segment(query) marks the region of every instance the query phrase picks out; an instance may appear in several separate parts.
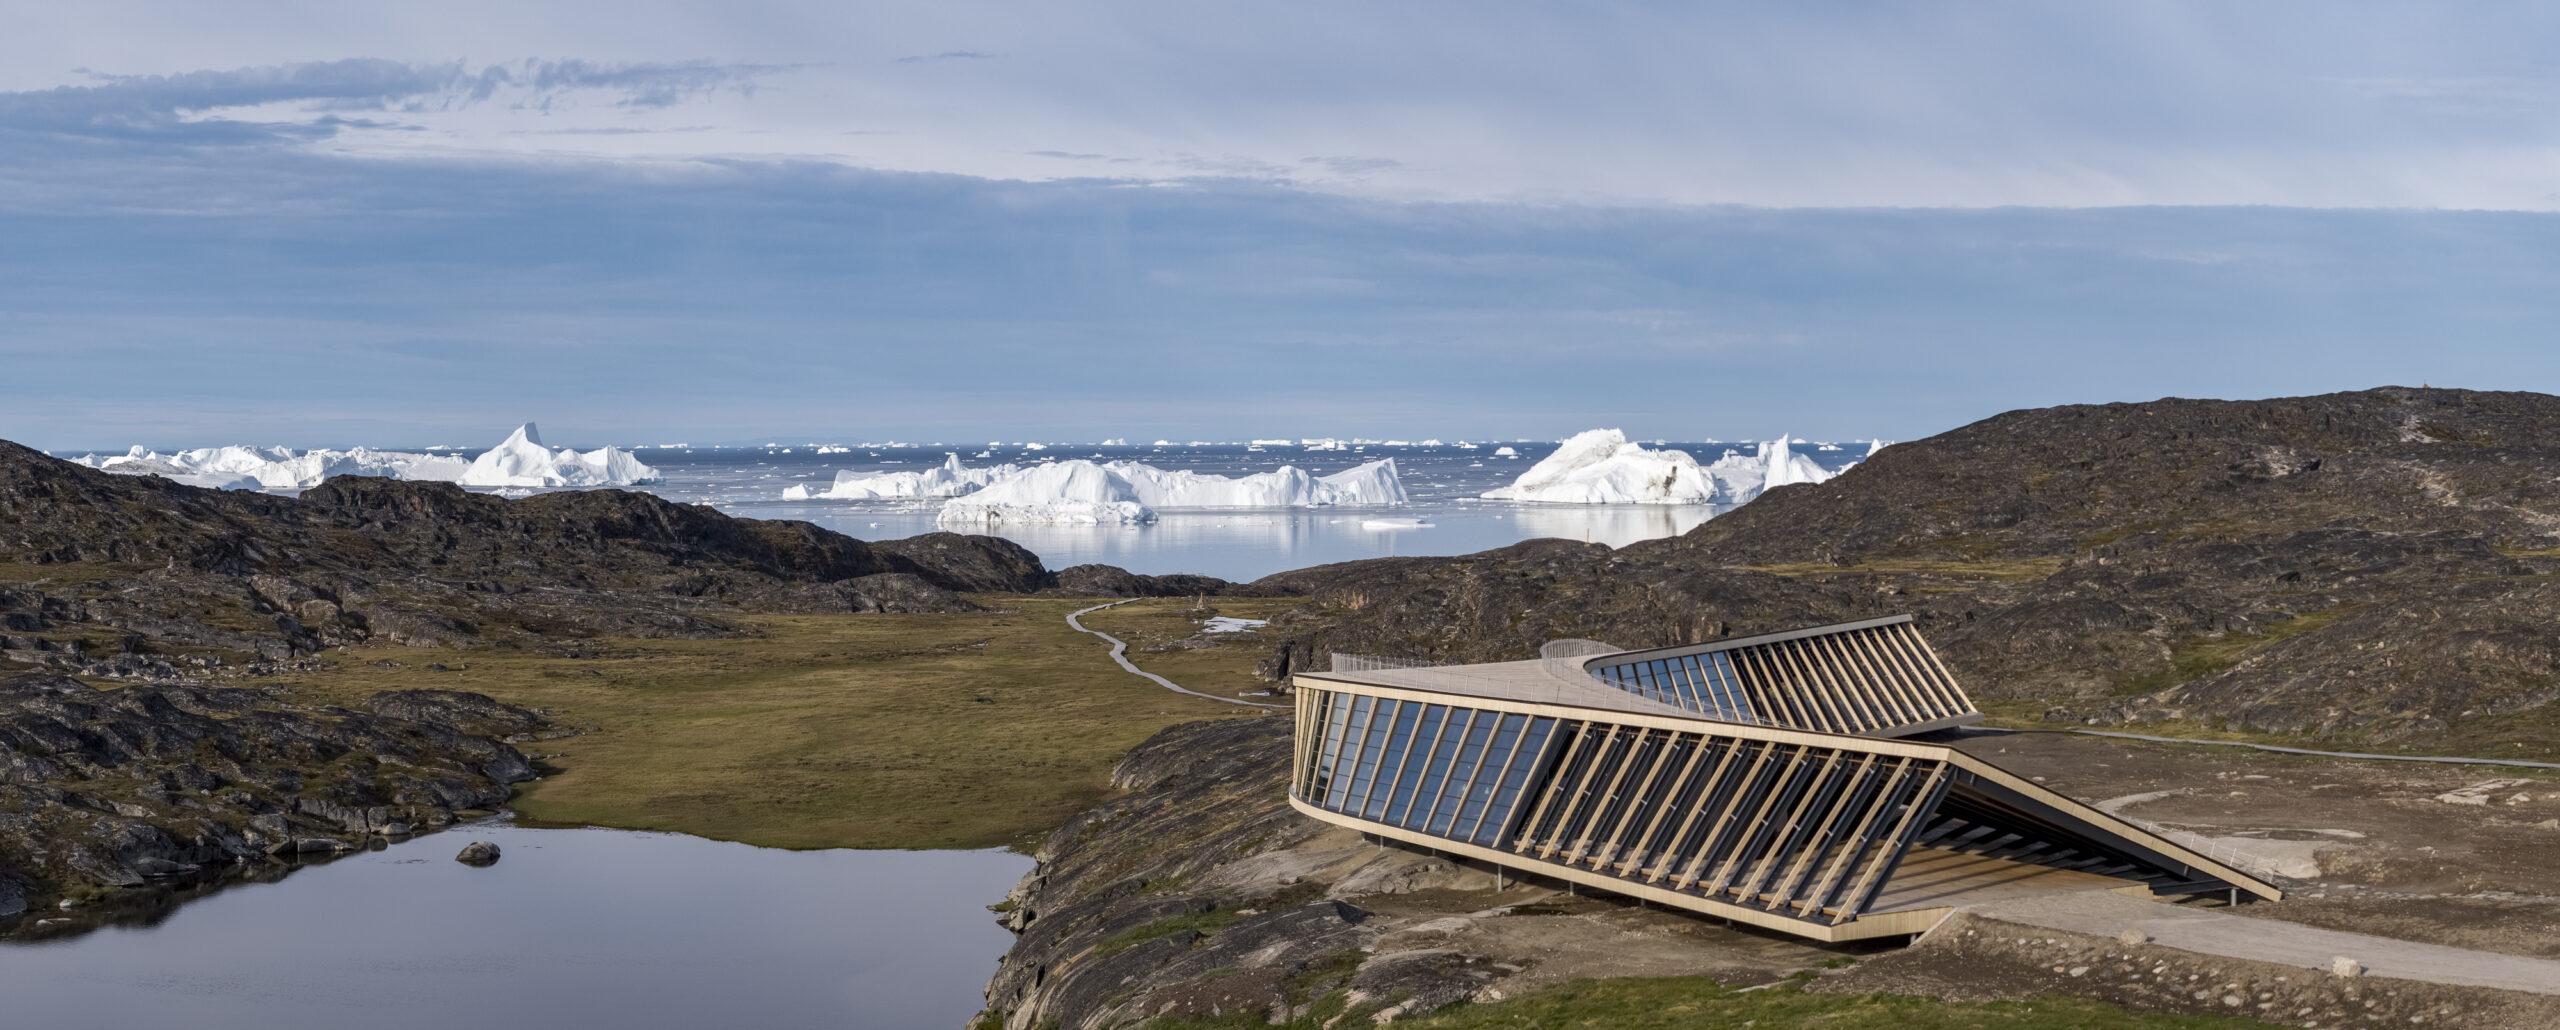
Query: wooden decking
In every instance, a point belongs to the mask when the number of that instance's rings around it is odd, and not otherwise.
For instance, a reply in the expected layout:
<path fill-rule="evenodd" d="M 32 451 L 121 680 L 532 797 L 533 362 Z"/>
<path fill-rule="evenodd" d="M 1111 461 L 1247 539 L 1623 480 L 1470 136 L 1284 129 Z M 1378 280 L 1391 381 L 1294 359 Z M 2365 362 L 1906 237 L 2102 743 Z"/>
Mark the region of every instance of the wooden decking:
<path fill-rule="evenodd" d="M 2047 895 L 2096 891 L 2122 892 L 2151 897 L 2149 886 L 2136 879 L 2103 875 L 1921 845 L 1912 847 L 1866 912 L 1873 914 L 1971 905 Z"/>

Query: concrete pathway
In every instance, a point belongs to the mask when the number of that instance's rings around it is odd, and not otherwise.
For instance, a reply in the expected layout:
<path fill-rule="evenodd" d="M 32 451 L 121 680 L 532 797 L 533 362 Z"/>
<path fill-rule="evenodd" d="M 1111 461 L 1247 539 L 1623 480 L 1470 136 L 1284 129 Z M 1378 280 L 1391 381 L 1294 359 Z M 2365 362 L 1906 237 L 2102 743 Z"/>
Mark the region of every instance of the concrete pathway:
<path fill-rule="evenodd" d="M 1102 638 L 1112 644 L 1109 657 L 1126 671 L 1149 680 L 1173 692 L 1203 699 L 1242 706 L 1270 709 L 1279 709 L 1287 706 L 1248 701 L 1200 692 L 1183 687 L 1164 677 L 1138 668 L 1125 657 L 1127 646 L 1125 642 L 1111 635 L 1085 626 L 1080 620 L 1080 616 L 1142 599 L 1132 598 L 1081 609 L 1067 615 L 1066 622 L 1075 630 Z"/>
<path fill-rule="evenodd" d="M 2239 914 L 2247 909 L 2199 909 L 2105 893 L 2077 893 L 1976 906 L 1967 910 L 1990 919 L 2112 938 L 2131 928 L 2143 931 L 2158 945 L 2191 952 L 2291 965 L 2328 972 L 2336 956 L 2350 957 L 2365 966 L 2365 975 L 2560 996 L 2560 962 L 2340 931 Z"/>
<path fill-rule="evenodd" d="M 1997 735 L 2015 733 L 2062 733 L 2160 743 L 2236 747 L 2281 754 L 2363 760 L 2393 761 L 2438 764 L 2495 766 L 2546 769 L 2560 769 L 2560 763 L 2528 760 L 2454 756 L 2433 756 L 2329 751 L 2249 742 L 2151 735 L 2126 732 L 2083 729 L 2000 728 L 1975 728 L 1968 732 L 1985 735 Z"/>

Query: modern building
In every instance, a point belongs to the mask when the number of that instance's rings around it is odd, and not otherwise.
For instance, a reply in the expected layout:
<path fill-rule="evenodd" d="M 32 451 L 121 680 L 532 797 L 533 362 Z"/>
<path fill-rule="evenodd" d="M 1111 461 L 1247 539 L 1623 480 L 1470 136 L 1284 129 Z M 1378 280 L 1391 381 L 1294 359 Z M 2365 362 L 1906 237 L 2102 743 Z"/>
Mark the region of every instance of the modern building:
<path fill-rule="evenodd" d="M 1415 668 L 1336 655 L 1335 671 L 1294 676 L 1297 723 L 1291 801 L 1302 813 L 1387 839 L 1687 910 L 1831 942 L 1919 932 L 1961 905 L 2051 893 L 2109 891 L 2145 896 L 2204 893 L 2279 899 L 2278 888 L 2151 830 L 2092 808 L 1945 744 L 1903 739 L 1978 721 L 1982 716 L 1907 616 L 1692 645 L 1626 652 L 1584 640 L 1549 644 L 1540 660 Z"/>

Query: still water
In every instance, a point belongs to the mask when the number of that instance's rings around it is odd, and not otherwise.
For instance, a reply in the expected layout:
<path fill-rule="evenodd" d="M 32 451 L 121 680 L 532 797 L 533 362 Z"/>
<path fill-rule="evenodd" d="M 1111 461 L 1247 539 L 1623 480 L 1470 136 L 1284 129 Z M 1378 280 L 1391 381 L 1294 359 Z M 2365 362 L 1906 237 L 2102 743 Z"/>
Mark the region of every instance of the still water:
<path fill-rule="evenodd" d="M 277 882 L 233 887 L 178 907 L 154 926 L 116 927 L 38 943 L 0 942 L 0 1026 L 75 1030 L 175 1026 L 208 1029 L 341 1026 L 396 1030 L 489 1023 L 509 1026 L 655 1028 L 752 1027 L 904 1028 L 961 1027 L 979 1007 L 982 989 L 1011 938 L 988 910 L 1030 866 L 1029 858 L 1004 851 L 781 851 L 671 834 L 482 823 L 303 869 Z M 452 855 L 471 839 L 500 844 L 504 857 L 485 869 L 455 863 Z"/>
<path fill-rule="evenodd" d="M 1251 450 L 1234 446 L 1107 447 L 1061 445 L 1042 451 L 956 449 L 971 467 L 1065 459 L 1126 460 L 1226 476 L 1265 472 L 1290 464 L 1322 475 L 1381 458 L 1394 458 L 1412 503 L 1395 508 L 1164 510 L 1151 526 L 1003 525 L 963 528 L 1004 536 L 1032 550 L 1052 569 L 1099 561 L 1142 573 L 1199 573 L 1240 581 L 1313 565 L 1377 557 L 1467 554 L 1546 536 L 1619 546 L 1687 532 L 1716 513 L 1705 506 L 1598 506 L 1529 504 L 1480 500 L 1479 493 L 1507 484 L 1556 447 L 1551 443 L 1515 443 L 1516 457 L 1495 457 L 1491 445 L 1374 447 L 1356 451 Z M 935 531 L 938 502 L 785 501 L 780 495 L 792 485 L 824 488 L 838 471 L 914 471 L 941 463 L 946 449 L 929 446 L 859 448 L 838 455 L 798 448 L 650 449 L 638 453 L 667 479 L 645 488 L 677 500 L 710 504 L 729 514 L 751 518 L 805 520 L 861 539 L 892 539 Z M 1864 455 L 1861 448 L 1814 444 L 1801 452 L 1835 470 Z M 1752 443 L 1671 443 L 1708 462 L 1731 450 L 1751 452 Z M 1427 528 L 1384 528 L 1371 523 L 1380 518 L 1421 519 Z"/>

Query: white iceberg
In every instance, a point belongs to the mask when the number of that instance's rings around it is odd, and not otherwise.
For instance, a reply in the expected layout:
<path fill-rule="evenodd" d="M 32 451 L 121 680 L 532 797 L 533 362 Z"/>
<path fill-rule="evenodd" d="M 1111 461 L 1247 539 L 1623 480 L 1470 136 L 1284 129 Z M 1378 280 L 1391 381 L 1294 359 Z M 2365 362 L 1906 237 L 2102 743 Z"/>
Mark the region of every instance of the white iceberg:
<path fill-rule="evenodd" d="M 1650 448 L 1628 441 L 1620 430 L 1598 429 L 1579 434 L 1561 443 L 1556 451 L 1524 472 L 1512 485 L 1481 494 L 1484 499 L 1559 504 L 1740 505 L 1774 486 L 1825 481 L 1833 475 L 1809 458 L 1792 452 L 1789 437 L 1761 444 L 1754 457 L 1730 451 L 1712 465 L 1701 466 L 1686 451 Z"/>
<path fill-rule="evenodd" d="M 543 445 L 534 422 L 520 425 L 504 442 L 475 458 L 455 482 L 468 487 L 527 488 L 627 486 L 659 482 L 662 477 L 655 469 L 639 461 L 632 453 L 610 446 L 587 452 L 564 448 L 554 451 Z"/>
<path fill-rule="evenodd" d="M 1134 525 L 1155 521 L 1156 513 L 1135 500 L 1129 482 L 1100 464 L 1082 460 L 1042 464 L 1007 475 L 977 491 L 944 503 L 936 520 L 951 523 L 992 524 L 1003 523 L 1122 524 Z"/>
<path fill-rule="evenodd" d="M 945 462 L 933 469 L 918 471 L 867 472 L 839 471 L 831 486 L 813 492 L 807 484 L 788 487 L 783 496 L 785 500 L 829 499 L 862 501 L 927 499 L 956 497 L 982 488 L 999 478 L 1021 471 L 1019 466 L 1008 464 L 979 469 L 966 468 L 956 453 L 947 453 Z"/>
<path fill-rule="evenodd" d="M 383 451 L 360 447 L 347 450 L 319 449 L 300 452 L 284 447 L 231 446 L 188 449 L 164 454 L 136 446 L 121 456 L 84 456 L 75 462 L 119 474 L 157 474 L 185 484 L 214 488 L 289 491 L 307 490 L 334 475 L 369 475 L 418 480 L 453 481 L 468 466 L 460 457 L 412 452 Z"/>
<path fill-rule="evenodd" d="M 1320 477 L 1288 465 L 1267 473 L 1228 477 L 1185 470 L 1168 470 L 1137 462 L 1099 463 L 1078 459 L 1005 472 L 981 489 L 946 502 L 939 515 L 941 522 L 990 522 L 1144 523 L 1154 520 L 1156 509 L 1282 508 L 1403 505 L 1408 499 L 1392 459 L 1372 462 Z"/>
<path fill-rule="evenodd" d="M 1783 434 L 1778 440 L 1760 443 L 1758 459 L 1765 472 L 1762 484 L 1762 490 L 1786 485 L 1822 483 L 1834 477 L 1834 473 L 1823 468 L 1812 459 L 1791 451 L 1791 439 Z"/>
<path fill-rule="evenodd" d="M 1653 450 L 1627 440 L 1621 430 L 1597 429 L 1580 433 L 1562 442 L 1556 451 L 1529 468 L 1512 485 L 1481 494 L 1485 499 L 1570 504 L 1710 504 L 1720 499 L 1716 481 L 1686 451 Z"/>
<path fill-rule="evenodd" d="M 1515 458 L 1519 457 L 1519 453 L 1512 447 L 1507 445 L 1499 446 L 1492 452 L 1492 457 Z"/>

